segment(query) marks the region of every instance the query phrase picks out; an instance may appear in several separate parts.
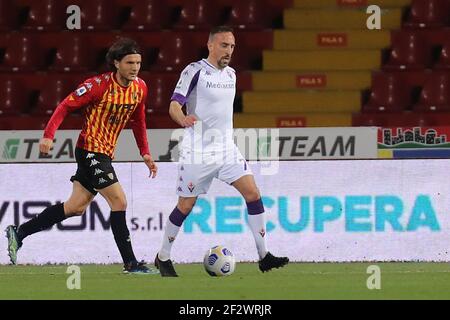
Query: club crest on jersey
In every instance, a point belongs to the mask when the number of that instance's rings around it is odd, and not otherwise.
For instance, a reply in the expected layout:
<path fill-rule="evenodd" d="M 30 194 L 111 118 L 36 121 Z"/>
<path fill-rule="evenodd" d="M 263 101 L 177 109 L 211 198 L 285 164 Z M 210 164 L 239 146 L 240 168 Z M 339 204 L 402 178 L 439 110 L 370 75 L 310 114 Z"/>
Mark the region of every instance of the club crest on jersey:
<path fill-rule="evenodd" d="M 78 97 L 79 97 L 86 93 L 87 91 L 86 87 L 84 86 L 82 86 L 76 90 L 75 93 Z"/>
<path fill-rule="evenodd" d="M 108 176 L 110 179 L 111 180 L 115 179 L 114 178 L 114 174 L 113 173 L 109 173 Z"/>
<path fill-rule="evenodd" d="M 135 100 L 139 99 L 138 98 L 138 96 L 137 92 L 133 92 L 132 94 L 132 98 Z"/>
<path fill-rule="evenodd" d="M 192 182 L 190 182 L 187 187 L 188 187 L 189 191 L 192 193 L 195 187 Z"/>

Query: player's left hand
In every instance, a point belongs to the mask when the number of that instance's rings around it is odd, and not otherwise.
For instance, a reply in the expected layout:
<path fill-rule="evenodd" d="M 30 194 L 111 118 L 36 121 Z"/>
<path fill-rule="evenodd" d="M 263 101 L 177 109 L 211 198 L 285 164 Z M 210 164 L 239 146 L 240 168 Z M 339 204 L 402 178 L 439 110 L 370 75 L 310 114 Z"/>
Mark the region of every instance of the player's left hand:
<path fill-rule="evenodd" d="M 158 169 L 156 164 L 153 160 L 151 156 L 151 155 L 147 155 L 149 154 L 143 156 L 143 159 L 145 163 L 149 169 L 150 170 L 150 174 L 149 177 L 154 178 L 156 177 Z"/>

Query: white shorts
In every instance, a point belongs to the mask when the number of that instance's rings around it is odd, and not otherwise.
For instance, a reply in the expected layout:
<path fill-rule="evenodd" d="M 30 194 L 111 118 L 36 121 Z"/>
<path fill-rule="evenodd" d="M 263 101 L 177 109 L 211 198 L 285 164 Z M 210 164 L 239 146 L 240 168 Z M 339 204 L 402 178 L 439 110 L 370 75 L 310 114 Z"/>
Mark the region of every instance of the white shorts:
<path fill-rule="evenodd" d="M 185 197 L 195 197 L 207 193 L 214 178 L 218 179 L 229 184 L 231 184 L 243 176 L 253 174 L 248 164 L 236 146 L 231 150 L 232 156 L 227 157 L 225 161 L 212 161 L 212 157 L 209 162 L 207 157 L 203 156 L 203 161 L 199 163 L 187 159 L 189 156 L 191 160 L 193 156 L 190 152 L 181 152 L 178 168 L 177 187 L 176 192 L 178 196 Z"/>

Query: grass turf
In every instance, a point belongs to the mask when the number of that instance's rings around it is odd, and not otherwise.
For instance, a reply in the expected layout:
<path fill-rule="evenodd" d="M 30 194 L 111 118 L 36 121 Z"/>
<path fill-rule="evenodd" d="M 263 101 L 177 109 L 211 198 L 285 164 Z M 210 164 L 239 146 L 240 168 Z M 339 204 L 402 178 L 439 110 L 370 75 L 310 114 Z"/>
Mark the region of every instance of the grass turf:
<path fill-rule="evenodd" d="M 366 285 L 368 277 L 367 268 L 372 263 L 291 263 L 284 268 L 262 274 L 254 263 L 238 263 L 234 275 L 227 277 L 217 278 L 208 276 L 200 264 L 181 264 L 175 266 L 180 278 L 163 278 L 158 275 L 122 275 L 120 265 L 81 265 L 81 290 L 68 290 L 66 284 L 69 275 L 66 271 L 68 266 L 63 265 L 53 266 L 0 266 L 0 299 L 159 299 L 163 300 L 182 299 L 281 299 L 285 300 L 292 299 L 450 299 L 450 263 L 377 263 L 381 270 L 381 290 L 369 290 Z"/>

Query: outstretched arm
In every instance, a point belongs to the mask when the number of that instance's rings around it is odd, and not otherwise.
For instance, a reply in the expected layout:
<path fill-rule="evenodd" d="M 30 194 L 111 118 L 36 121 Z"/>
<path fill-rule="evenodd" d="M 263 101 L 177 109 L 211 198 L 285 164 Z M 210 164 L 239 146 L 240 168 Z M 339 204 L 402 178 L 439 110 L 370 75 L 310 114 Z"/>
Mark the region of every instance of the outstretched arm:
<path fill-rule="evenodd" d="M 43 137 L 40 141 L 39 149 L 41 153 L 48 154 L 48 153 L 52 147 L 55 133 L 67 115 L 67 114 L 83 107 L 93 102 L 96 92 L 91 91 L 87 89 L 85 85 L 80 85 L 76 91 L 68 95 L 56 108 L 53 114 L 48 122 L 44 131 Z"/>

